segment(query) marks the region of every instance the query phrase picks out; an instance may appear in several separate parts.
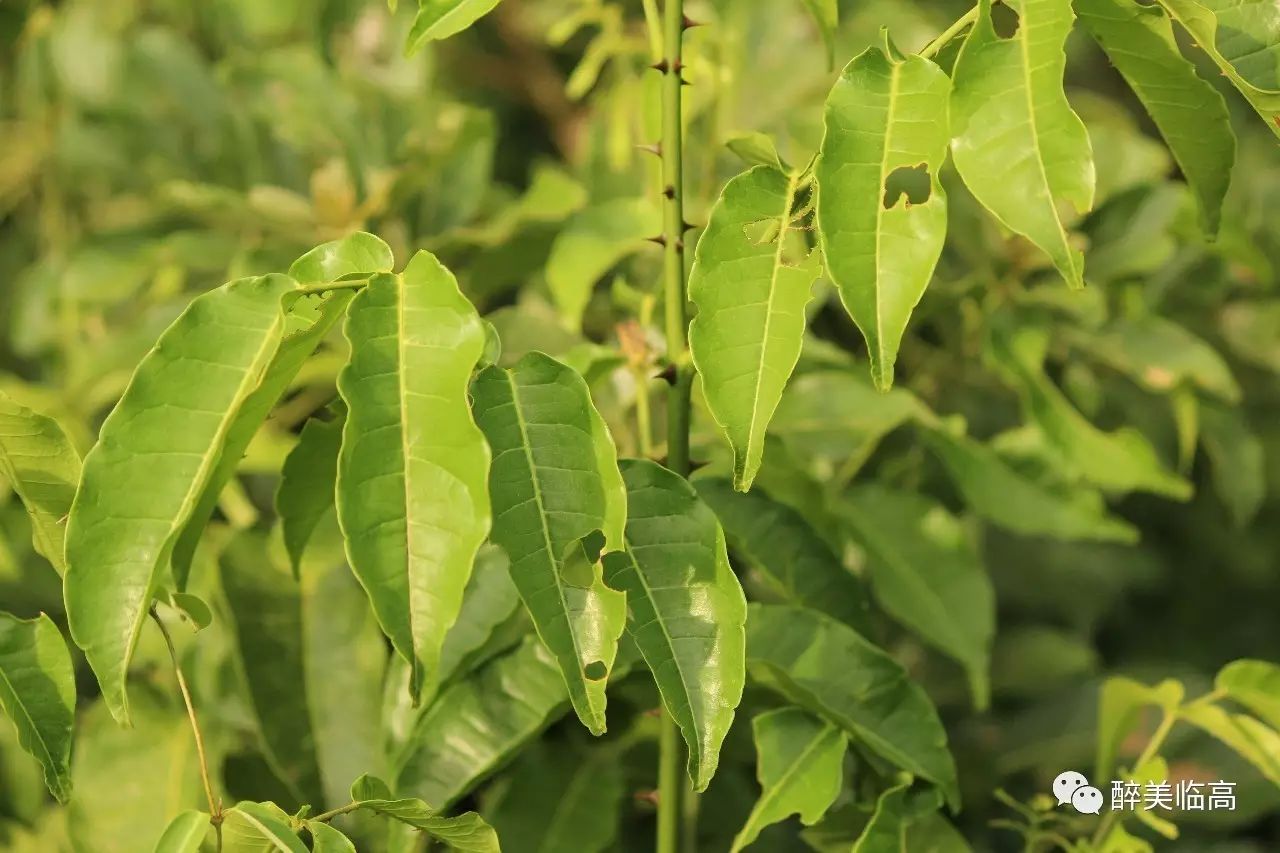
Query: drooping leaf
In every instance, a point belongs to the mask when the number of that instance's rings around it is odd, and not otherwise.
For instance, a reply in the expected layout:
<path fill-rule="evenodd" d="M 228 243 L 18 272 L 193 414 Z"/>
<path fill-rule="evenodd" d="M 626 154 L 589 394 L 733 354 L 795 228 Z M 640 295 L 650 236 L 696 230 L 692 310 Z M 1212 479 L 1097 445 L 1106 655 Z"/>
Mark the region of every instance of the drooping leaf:
<path fill-rule="evenodd" d="M 607 749 L 583 752 L 543 746 L 531 748 L 523 754 L 492 804 L 486 803 L 484 810 L 500 839 L 505 839 L 509 849 L 521 849 L 546 853 L 599 853 L 614 846 L 619 830 L 619 821 L 626 795 L 624 768 L 616 753 Z"/>
<path fill-rule="evenodd" d="M 615 528 L 625 500 L 612 446 L 595 411 L 585 381 L 571 369 L 540 353 L 530 353 L 511 369 L 485 368 L 471 387 L 476 418 L 493 452 L 490 480 L 494 520 L 492 540 L 505 549 L 511 561 L 511 575 L 542 639 L 558 661 L 579 718 L 595 735 L 605 731 L 605 685 L 625 622 L 626 596 L 605 585 L 593 555 L 584 554 L 585 541 L 598 533 L 607 544 L 617 547 Z"/>
<path fill-rule="evenodd" d="M 689 281 L 689 297 L 699 309 L 689 329 L 689 344 L 708 407 L 734 450 L 734 486 L 743 491 L 749 489 L 762 460 L 766 430 L 800 354 L 805 325 L 805 310 L 819 271 L 801 240 L 797 258 L 795 206 L 799 175 L 787 176 L 771 167 L 757 166 L 729 181 L 711 213 L 709 222 L 698 242 Z"/>
<path fill-rule="evenodd" d="M 825 133 L 815 171 L 818 188 L 817 224 L 827 268 L 844 304 L 866 339 L 875 386 L 883 391 L 892 385 L 897 352 L 911 314 L 927 287 L 946 237 L 947 203 L 940 177 L 949 139 L 948 116 L 949 79 L 939 67 L 923 57 L 901 55 L 885 33 L 883 47 L 869 48 L 848 65 L 826 100 Z"/>
<path fill-rule="evenodd" d="M 1273 728 L 1280 730 L 1280 666 L 1264 660 L 1241 659 L 1222 667 L 1215 680 L 1215 688 L 1232 700 L 1240 704 Z"/>
<path fill-rule="evenodd" d="M 446 39 L 468 28 L 499 5 L 500 0 L 418 0 L 418 8 L 406 46 L 406 54 L 412 54 L 431 41 Z"/>
<path fill-rule="evenodd" d="M 210 814 L 196 810 L 188 810 L 180 814 L 172 820 L 157 843 L 154 853 L 199 853 L 204 840 L 211 830 Z"/>
<path fill-rule="evenodd" d="M 308 853 L 306 846 L 291 828 L 289 816 L 274 803 L 266 802 L 262 803 L 243 801 L 226 810 L 222 829 L 224 853 Z"/>
<path fill-rule="evenodd" d="M 966 436 L 954 434 L 947 430 L 936 430 L 923 433 L 925 444 L 939 459 L 970 509 L 994 523 L 1018 534 L 1072 540 L 1090 540 L 1132 543 L 1137 541 L 1138 533 L 1129 523 L 1108 514 L 1101 494 L 1087 488 L 1055 488 L 1031 478 L 1012 466 L 990 447 Z"/>
<path fill-rule="evenodd" d="M 610 201 L 582 210 L 569 219 L 553 243 L 546 267 L 547 283 L 556 306 L 568 327 L 575 331 L 580 328 L 582 315 L 589 301 L 593 287 L 611 268 L 644 245 L 644 240 L 657 234 L 660 221 L 657 209 L 648 199 L 623 198 Z"/>
<path fill-rule="evenodd" d="M 798 708 L 783 708 L 756 716 L 752 721 L 757 757 L 757 775 L 762 791 L 745 824 L 734 839 L 732 849 L 734 853 L 755 841 L 762 829 L 798 813 L 803 824 L 812 825 L 819 820 L 839 795 L 843 782 L 843 762 L 848 742 L 846 733 L 831 723 L 817 718 Z"/>
<path fill-rule="evenodd" d="M 688 772 L 696 791 L 705 790 L 717 768 L 720 748 L 731 725 L 745 682 L 745 596 L 728 562 L 723 535 L 713 512 L 703 503 L 686 479 L 649 460 L 626 460 L 620 465 L 627 489 L 626 551 L 608 554 L 604 559 L 604 580 L 626 593 L 629 612 L 627 627 L 654 676 L 667 711 L 678 724 L 688 746 Z"/>
<path fill-rule="evenodd" d="M 1180 682 L 1169 679 L 1152 688 L 1124 677 L 1111 677 L 1105 682 L 1099 695 L 1095 778 L 1108 779 L 1113 771 L 1121 744 L 1139 721 L 1142 710 L 1152 705 L 1165 713 L 1174 713 L 1182 701 L 1185 691 Z"/>
<path fill-rule="evenodd" d="M 278 350 L 285 327 L 281 299 L 296 286 L 292 279 L 275 275 L 236 281 L 197 297 L 140 363 L 123 397 L 103 424 L 97 444 L 86 457 L 81 484 L 69 516 L 66 545 L 67 567 L 65 595 L 69 627 L 102 685 L 104 697 L 117 721 L 128 722 L 127 671 L 148 608 L 161 582 L 179 536 L 218 467 L 224 443 Z"/>
<path fill-rule="evenodd" d="M 828 67 L 834 67 L 835 43 L 835 38 L 839 25 L 839 10 L 837 0 L 803 0 L 803 4 L 814 20 L 818 27 L 826 50 Z"/>
<path fill-rule="evenodd" d="M 1201 429 L 1200 437 L 1211 463 L 1212 481 L 1216 492 L 1227 507 L 1236 526 L 1242 529 L 1255 517 L 1266 495 L 1265 468 L 1265 455 L 1261 441 L 1246 420 L 1244 411 L 1202 401 L 1199 408 Z"/>
<path fill-rule="evenodd" d="M 1089 210 L 1093 205 L 1095 175 L 1088 136 L 1081 120 L 1072 110 L 1063 92 L 1064 44 L 1073 24 L 1071 0 L 1011 0 L 1004 4 L 1019 13 L 1017 31 L 1008 38 L 999 37 L 992 22 L 992 0 L 978 0 L 979 15 L 957 59 L 953 72 L 954 87 L 951 101 L 952 149 L 955 165 L 969 190 L 1004 226 L 1026 237 L 1044 251 L 1070 286 L 1084 287 L 1083 253 L 1073 245 L 1059 204 L 1069 202 L 1079 213 Z"/>
<path fill-rule="evenodd" d="M 1201 701 L 1187 703 L 1178 713 L 1180 718 L 1196 726 L 1218 740 L 1252 765 L 1272 784 L 1280 786 L 1280 732 L 1251 716 L 1230 712 L 1216 705 Z"/>
<path fill-rule="evenodd" d="M 754 604 L 749 606 L 747 659 L 748 675 L 758 685 L 773 690 L 791 702 L 833 722 L 873 752 L 897 766 L 938 785 L 954 807 L 959 799 L 954 762 L 946 747 L 946 734 L 932 704 L 922 689 L 911 680 L 899 664 L 847 626 L 817 612 L 798 607 Z"/>
<path fill-rule="evenodd" d="M 1236 148 L 1225 101 L 1217 90 L 1199 75 L 1178 48 L 1168 16 L 1158 5 L 1144 5 L 1134 0 L 1081 0 L 1074 5 L 1085 26 L 1129 84 L 1155 122 L 1197 199 L 1203 229 L 1212 236 L 1217 232 Z"/>
<path fill-rule="evenodd" d="M 0 708 L 16 728 L 19 745 L 37 760 L 43 769 L 45 784 L 60 802 L 67 802 L 71 792 L 70 763 L 76 689 L 71 658 L 59 629 L 46 614 L 26 621 L 0 611 Z"/>
<path fill-rule="evenodd" d="M 303 553 L 317 525 L 334 506 L 338 459 L 345 418 L 345 414 L 331 420 L 309 420 L 302 429 L 298 443 L 286 458 L 282 468 L 280 484 L 275 497 L 275 507 L 280 520 L 284 540 L 295 575 L 299 574 Z"/>
<path fill-rule="evenodd" d="M 399 821 L 420 830 L 432 839 L 443 843 L 447 848 L 465 853 L 499 853 L 498 835 L 475 811 L 452 817 L 444 816 L 419 798 L 392 798 L 390 790 L 386 783 L 376 777 L 362 776 L 351 787 L 351 797 L 360 809 Z"/>
<path fill-rule="evenodd" d="M 852 848 L 853 853 L 893 853 L 916 848 L 908 845 L 908 833 L 911 825 L 915 820 L 936 810 L 940 804 L 936 791 L 911 791 L 905 784 L 885 791 L 877 800 L 875 809 L 866 827 Z"/>
<path fill-rule="evenodd" d="M 0 482 L 7 482 L 23 503 L 31 520 L 32 538 L 36 551 L 47 559 L 61 576 L 66 573 L 63 550 L 65 523 L 80 476 L 80 458 L 60 426 L 55 420 L 18 404 L 0 392 Z"/>
<path fill-rule="evenodd" d="M 729 545 L 768 577 L 769 585 L 777 590 L 787 601 L 822 611 L 861 630 L 868 625 L 869 602 L 866 590 L 813 528 L 797 511 L 756 490 L 746 494 L 736 493 L 729 482 L 718 478 L 700 477 L 693 481 L 699 495 L 712 508 L 724 529 Z"/>
<path fill-rule="evenodd" d="M 351 360 L 339 376 L 338 387 L 348 406 L 337 477 L 337 505 L 351 566 L 368 593 L 383 630 L 412 667 L 411 694 L 419 697 L 430 679 L 435 678 L 444 635 L 457 616 L 475 555 L 490 527 L 488 483 L 489 450 L 468 409 L 467 386 L 484 349 L 484 332 L 476 311 L 459 290 L 453 275 L 432 255 L 420 251 L 399 276 L 376 276 L 351 305 L 345 332 L 352 346 Z"/>
<path fill-rule="evenodd" d="M 1148 315 L 1137 319 L 1119 320 L 1096 332 L 1072 334 L 1072 339 L 1084 353 L 1133 378 L 1138 384 L 1154 393 L 1167 394 L 1181 387 L 1192 387 L 1230 403 L 1239 402 L 1241 390 L 1226 361 L 1212 346 L 1179 324 L 1155 315 Z"/>
<path fill-rule="evenodd" d="M 313 839 L 312 853 L 356 853 L 356 848 L 353 842 L 344 834 L 326 823 L 309 821 L 305 824 Z"/>
<path fill-rule="evenodd" d="M 958 661 L 965 668 L 976 707 L 985 709 L 989 696 L 990 647 L 995 628 L 995 601 L 990 579 L 960 521 L 925 496 L 869 484 L 857 488 L 839 507 L 857 542 L 866 549 L 872 588 L 884 609 L 944 654 Z"/>

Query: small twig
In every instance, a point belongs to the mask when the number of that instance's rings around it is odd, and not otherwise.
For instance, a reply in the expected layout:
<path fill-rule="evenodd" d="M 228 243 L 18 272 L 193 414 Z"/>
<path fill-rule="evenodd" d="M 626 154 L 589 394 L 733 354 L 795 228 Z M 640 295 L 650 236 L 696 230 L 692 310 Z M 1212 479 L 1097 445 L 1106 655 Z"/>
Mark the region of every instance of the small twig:
<path fill-rule="evenodd" d="M 976 21 L 979 8 L 975 7 L 958 19 L 941 34 L 922 49 L 918 55 L 924 58 L 932 58 L 947 44 L 966 28 Z"/>
<path fill-rule="evenodd" d="M 310 822 L 327 822 L 338 816 L 354 811 L 361 807 L 361 803 L 354 801 L 347 805 L 327 811 L 308 819 Z"/>
<path fill-rule="evenodd" d="M 357 289 L 363 288 L 369 283 L 367 278 L 347 281 L 337 281 L 300 287 L 294 292 L 300 296 L 315 295 L 322 295 L 333 291 Z"/>

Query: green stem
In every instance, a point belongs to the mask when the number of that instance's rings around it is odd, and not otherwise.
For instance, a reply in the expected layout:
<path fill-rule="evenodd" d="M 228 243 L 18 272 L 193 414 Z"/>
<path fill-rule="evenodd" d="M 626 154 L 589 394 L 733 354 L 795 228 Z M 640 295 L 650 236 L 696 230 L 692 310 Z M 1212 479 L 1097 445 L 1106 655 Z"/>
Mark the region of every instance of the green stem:
<path fill-rule="evenodd" d="M 976 21 L 979 9 L 975 7 L 958 19 L 941 34 L 922 49 L 918 55 L 924 58 L 932 58 L 947 44 L 965 29 Z"/>
<path fill-rule="evenodd" d="M 687 351 L 687 331 L 684 242 L 684 203 L 682 107 L 683 35 L 686 24 L 682 0 L 665 0 L 662 25 L 664 57 L 658 66 L 662 73 L 662 137 L 661 142 L 663 213 L 663 264 L 665 327 L 668 360 L 672 371 L 667 406 L 667 468 L 686 477 L 690 471 L 689 440 L 691 409 L 692 368 Z M 657 853 L 676 853 L 679 845 L 681 785 L 680 780 L 682 749 L 675 721 L 664 710 L 661 716 Z"/>
<path fill-rule="evenodd" d="M 1146 746 L 1133 765 L 1133 769 L 1140 768 L 1155 758 L 1170 732 L 1178 717 L 1177 711 L 1165 709 L 1160 723 L 1153 733 Z M 1105 814 L 1094 835 L 1091 842 L 1092 846 L 1097 847 L 1104 841 L 1121 812 L 1112 809 Z"/>
<path fill-rule="evenodd" d="M 361 807 L 361 803 L 354 801 L 348 804 L 317 815 L 309 820 L 315 822 L 327 822 L 338 816 L 354 811 Z"/>

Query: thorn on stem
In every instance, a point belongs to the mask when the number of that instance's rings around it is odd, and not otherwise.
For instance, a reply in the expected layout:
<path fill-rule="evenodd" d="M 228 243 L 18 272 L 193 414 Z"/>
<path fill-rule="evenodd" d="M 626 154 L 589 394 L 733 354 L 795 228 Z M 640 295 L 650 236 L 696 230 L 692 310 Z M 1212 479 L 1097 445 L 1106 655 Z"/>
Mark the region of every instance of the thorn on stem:
<path fill-rule="evenodd" d="M 665 248 L 667 244 L 666 236 L 659 235 L 654 237 L 646 238 L 648 242 L 654 243 Z"/>
<path fill-rule="evenodd" d="M 703 25 L 702 23 L 694 21 L 685 14 L 682 21 L 682 29 L 687 30 Z"/>
<path fill-rule="evenodd" d="M 693 224 L 688 222 L 682 222 L 682 233 L 687 232 L 697 227 Z"/>
<path fill-rule="evenodd" d="M 676 194 L 674 186 L 669 185 L 664 188 L 663 193 L 664 197 L 669 200 L 674 199 Z"/>
<path fill-rule="evenodd" d="M 677 371 L 676 367 L 673 363 L 669 363 L 658 373 L 656 378 L 660 379 L 666 382 L 670 385 L 675 385 L 677 378 Z"/>
<path fill-rule="evenodd" d="M 652 789 L 644 789 L 636 792 L 634 796 L 637 802 L 642 802 L 651 804 L 657 806 L 659 799 L 659 795 L 657 791 Z"/>
<path fill-rule="evenodd" d="M 640 144 L 635 147 L 647 153 L 660 157 L 662 152 L 661 145 L 659 144 Z"/>
<path fill-rule="evenodd" d="M 689 81 L 681 77 L 680 80 L 680 85 L 683 86 L 687 86 L 691 85 Z"/>
<path fill-rule="evenodd" d="M 649 67 L 665 75 L 670 69 L 670 64 L 664 59 L 650 65 Z"/>

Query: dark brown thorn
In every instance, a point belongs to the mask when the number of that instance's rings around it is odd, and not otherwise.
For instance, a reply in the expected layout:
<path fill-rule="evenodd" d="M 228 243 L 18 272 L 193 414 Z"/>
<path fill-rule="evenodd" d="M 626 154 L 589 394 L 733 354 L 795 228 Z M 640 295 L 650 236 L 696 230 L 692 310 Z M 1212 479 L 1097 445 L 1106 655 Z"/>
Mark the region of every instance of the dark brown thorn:
<path fill-rule="evenodd" d="M 661 157 L 661 144 L 638 144 L 636 148 L 647 153 Z"/>
<path fill-rule="evenodd" d="M 675 187 L 669 185 L 664 188 L 663 193 L 664 197 L 670 200 L 675 198 Z"/>
<path fill-rule="evenodd" d="M 702 26 L 702 24 L 693 20 L 686 15 L 683 15 L 682 28 L 685 30 L 691 29 L 695 27 Z"/>
<path fill-rule="evenodd" d="M 650 68 L 658 71 L 663 74 L 667 74 L 670 69 L 670 64 L 664 59 L 650 65 Z"/>
<path fill-rule="evenodd" d="M 672 66 L 676 73 L 681 73 L 685 66 L 683 62 L 677 59 Z"/>
<path fill-rule="evenodd" d="M 654 805 L 658 805 L 659 795 L 658 790 L 650 789 L 635 792 L 634 797 L 637 802 L 644 802 Z"/>
<path fill-rule="evenodd" d="M 677 378 L 677 370 L 674 364 L 669 363 L 658 373 L 656 378 L 660 379 L 666 382 L 670 385 L 674 385 Z"/>
<path fill-rule="evenodd" d="M 691 85 L 689 81 L 681 77 L 680 80 L 680 85 L 683 86 L 687 86 Z"/>
<path fill-rule="evenodd" d="M 688 222 L 684 222 L 682 226 L 682 232 L 687 232 L 697 227 L 693 224 Z"/>
<path fill-rule="evenodd" d="M 680 253 L 684 253 L 685 245 L 682 239 L 676 241 L 676 251 Z"/>
<path fill-rule="evenodd" d="M 646 238 L 648 242 L 654 243 L 665 248 L 667 244 L 667 240 L 665 236 L 661 235 L 653 237 Z"/>

